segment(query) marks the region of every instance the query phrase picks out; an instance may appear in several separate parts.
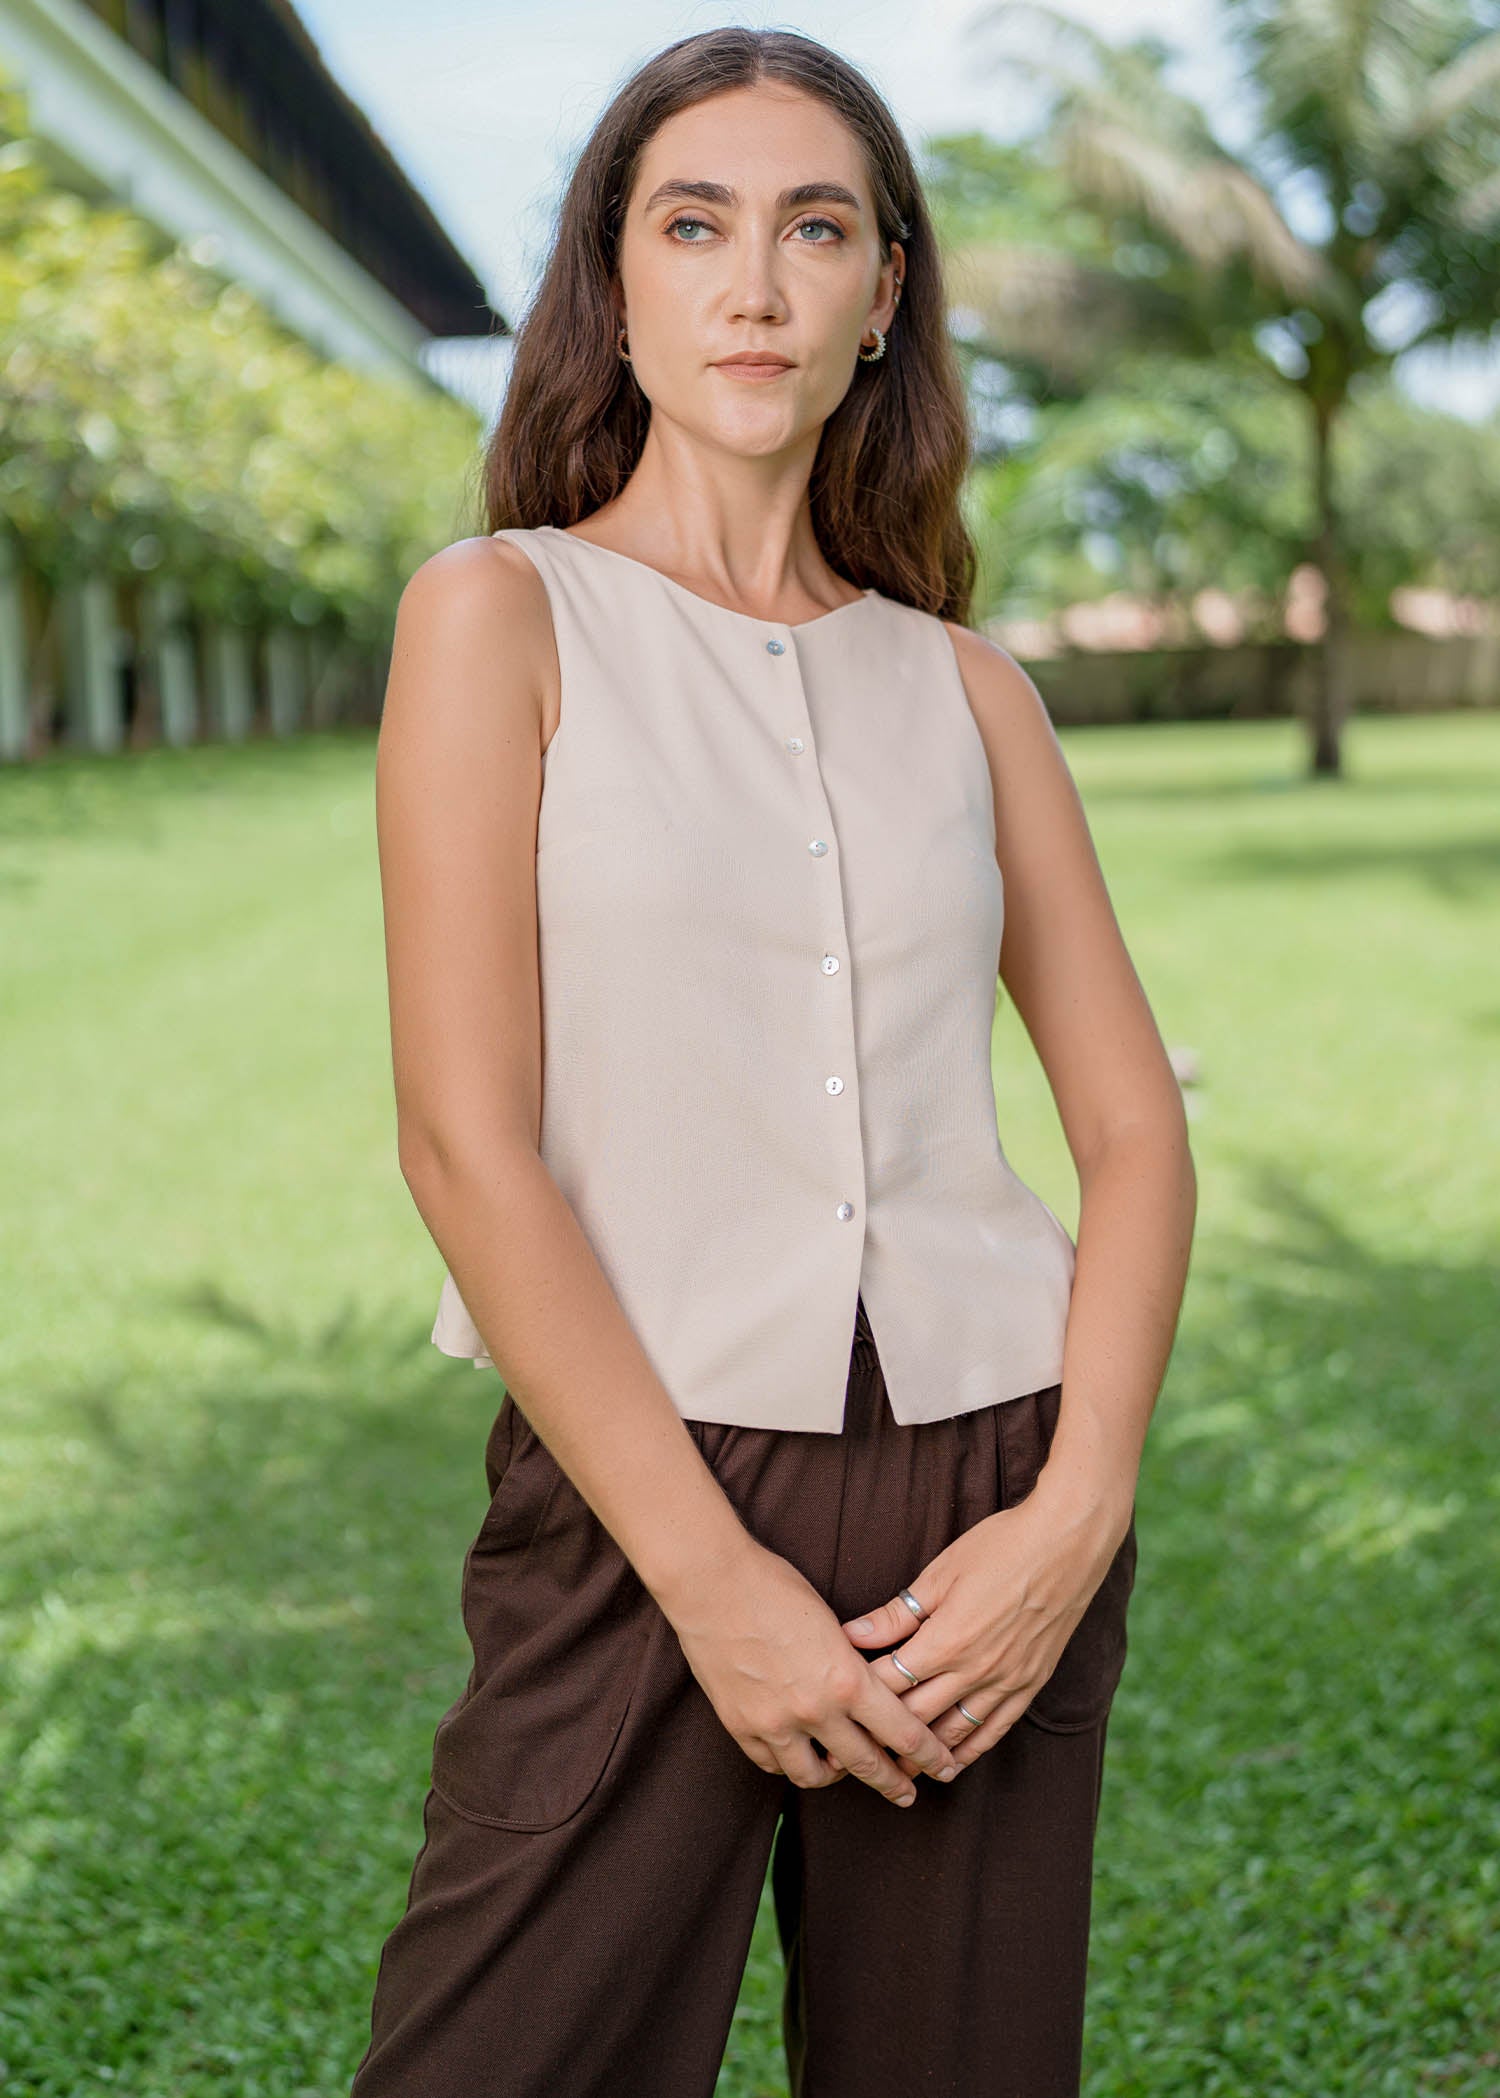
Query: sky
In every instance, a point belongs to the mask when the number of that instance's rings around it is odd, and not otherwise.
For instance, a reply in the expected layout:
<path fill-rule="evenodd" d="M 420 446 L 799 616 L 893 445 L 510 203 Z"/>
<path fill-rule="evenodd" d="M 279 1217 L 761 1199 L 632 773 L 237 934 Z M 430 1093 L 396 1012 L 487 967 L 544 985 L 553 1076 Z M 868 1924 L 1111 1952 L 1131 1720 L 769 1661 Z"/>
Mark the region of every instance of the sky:
<path fill-rule="evenodd" d="M 913 148 L 942 132 L 982 129 L 998 137 L 1024 136 L 1035 120 L 1024 91 L 983 64 L 985 8 L 967 0 L 849 0 L 799 6 L 793 13 L 700 0 L 693 5 L 643 0 L 491 0 L 294 0 L 334 77 L 357 102 L 480 277 L 492 302 L 513 326 L 521 319 L 545 257 L 553 211 L 573 157 L 607 98 L 645 57 L 681 36 L 727 24 L 788 28 L 819 38 L 858 65 L 885 97 Z M 1134 34 L 1167 34 L 1179 53 L 1173 82 L 1200 100 L 1226 143 L 1238 144 L 1246 114 L 1236 95 L 1236 75 L 1218 33 L 1218 0 L 1090 0 L 1073 0 L 1065 12 L 1116 42 Z M 1444 351 L 1403 359 L 1400 379 L 1417 399 L 1463 414 L 1485 414 L 1500 406 L 1500 355 L 1457 359 Z M 472 393 L 489 392 L 473 363 L 460 357 L 442 364 L 443 374 Z"/>

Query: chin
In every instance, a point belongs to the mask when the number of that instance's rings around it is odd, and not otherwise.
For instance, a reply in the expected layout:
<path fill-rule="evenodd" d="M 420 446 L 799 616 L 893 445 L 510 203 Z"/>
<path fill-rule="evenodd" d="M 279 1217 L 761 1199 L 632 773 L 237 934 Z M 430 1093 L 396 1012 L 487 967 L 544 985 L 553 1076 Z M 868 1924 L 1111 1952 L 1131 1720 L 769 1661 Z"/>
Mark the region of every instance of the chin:
<path fill-rule="evenodd" d="M 784 450 L 816 432 L 822 418 L 810 418 L 803 412 L 792 412 L 789 402 L 751 399 L 733 405 L 731 410 L 722 409 L 711 420 L 720 441 L 751 453 Z"/>

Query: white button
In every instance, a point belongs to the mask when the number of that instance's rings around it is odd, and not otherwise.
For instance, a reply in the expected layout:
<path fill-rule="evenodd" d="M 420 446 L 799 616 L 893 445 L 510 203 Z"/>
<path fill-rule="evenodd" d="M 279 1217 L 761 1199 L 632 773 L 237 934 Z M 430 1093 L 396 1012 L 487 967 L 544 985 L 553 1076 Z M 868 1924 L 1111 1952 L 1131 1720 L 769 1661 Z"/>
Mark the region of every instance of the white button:
<path fill-rule="evenodd" d="M 800 754 L 805 748 L 804 739 L 794 736 L 785 739 L 785 747 L 791 754 Z"/>
<path fill-rule="evenodd" d="M 813 839 L 809 844 L 808 850 L 815 856 L 820 856 L 826 853 L 828 849 L 827 842 L 821 839 Z"/>
<path fill-rule="evenodd" d="M 852 1203 L 845 1201 L 839 1204 L 836 1212 L 839 1219 L 847 1221 L 853 1216 L 854 1212 Z"/>
<path fill-rule="evenodd" d="M 840 1094 L 844 1088 L 844 1082 L 842 1078 L 836 1075 L 831 1075 L 825 1081 L 825 1088 L 829 1094 Z"/>
<path fill-rule="evenodd" d="M 774 655 L 779 655 L 783 653 L 785 644 L 778 639 L 770 639 L 765 644 L 768 652 Z"/>
<path fill-rule="evenodd" d="M 832 954 L 824 954 L 821 965 L 823 973 L 830 975 L 836 973 L 840 967 L 840 962 L 838 957 Z"/>

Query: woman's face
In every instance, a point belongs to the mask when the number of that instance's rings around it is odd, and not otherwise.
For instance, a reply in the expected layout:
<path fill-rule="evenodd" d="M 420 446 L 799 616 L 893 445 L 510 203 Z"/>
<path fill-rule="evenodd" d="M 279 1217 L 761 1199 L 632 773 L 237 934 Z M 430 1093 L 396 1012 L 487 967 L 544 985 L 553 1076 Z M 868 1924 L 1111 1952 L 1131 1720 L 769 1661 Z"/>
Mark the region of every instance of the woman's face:
<path fill-rule="evenodd" d="M 905 263 L 899 243 L 882 265 L 872 194 L 856 136 L 824 102 L 780 83 L 724 91 L 668 119 L 645 148 L 625 217 L 620 250 L 621 319 L 636 378 L 654 409 L 687 433 L 745 456 L 768 457 L 813 439 L 852 383 L 861 339 L 891 323 L 894 283 Z M 723 360 L 763 351 L 787 363 L 735 369 Z"/>

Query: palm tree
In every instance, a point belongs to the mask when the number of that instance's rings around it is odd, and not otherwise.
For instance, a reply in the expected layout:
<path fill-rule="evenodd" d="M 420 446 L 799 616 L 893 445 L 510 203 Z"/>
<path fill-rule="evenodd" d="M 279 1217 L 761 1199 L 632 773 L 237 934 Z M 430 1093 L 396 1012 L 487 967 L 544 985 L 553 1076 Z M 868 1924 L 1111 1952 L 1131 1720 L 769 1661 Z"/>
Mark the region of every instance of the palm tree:
<path fill-rule="evenodd" d="M 1324 578 L 1326 622 L 1310 730 L 1310 769 L 1336 775 L 1348 705 L 1349 576 L 1336 479 L 1336 429 L 1353 386 L 1419 344 L 1480 345 L 1494 341 L 1500 293 L 1500 32 L 1482 25 L 1476 0 L 1222 0 L 1229 46 L 1242 62 L 1252 135 L 1238 152 L 1219 139 L 1201 107 L 1164 82 L 1168 49 L 1154 38 L 1117 46 L 1052 7 L 1026 0 L 995 0 L 970 21 L 979 65 L 1024 76 L 1043 87 L 1040 147 L 1067 195 L 1115 236 L 1092 253 L 982 241 L 952 258 L 989 355 L 1051 370 L 1064 386 L 1107 382 L 1109 367 L 1134 346 L 1252 364 L 1292 388 L 1306 405 L 1313 528 L 1306 554 Z"/>

